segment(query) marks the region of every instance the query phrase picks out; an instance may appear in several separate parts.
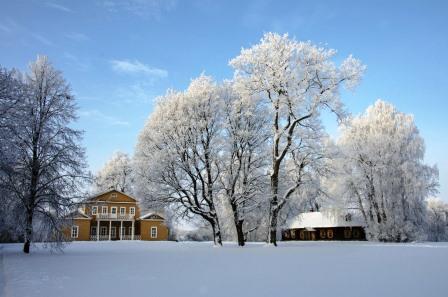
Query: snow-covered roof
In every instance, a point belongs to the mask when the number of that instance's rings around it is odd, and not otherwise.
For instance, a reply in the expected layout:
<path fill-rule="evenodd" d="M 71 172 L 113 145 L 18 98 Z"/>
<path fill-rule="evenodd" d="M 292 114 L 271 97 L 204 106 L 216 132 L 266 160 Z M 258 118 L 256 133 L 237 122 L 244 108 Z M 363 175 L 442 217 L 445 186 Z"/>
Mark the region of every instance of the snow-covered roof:
<path fill-rule="evenodd" d="M 147 213 L 139 218 L 140 219 L 147 219 L 160 220 L 164 220 L 164 217 L 158 213 L 154 212 L 151 212 Z"/>
<path fill-rule="evenodd" d="M 349 212 L 344 210 L 334 209 L 331 209 L 318 212 L 312 212 L 302 213 L 292 220 L 287 225 L 288 228 L 293 229 L 305 228 L 310 229 L 315 228 L 338 227 L 345 227 L 364 226 L 364 223 L 357 217 Z"/>

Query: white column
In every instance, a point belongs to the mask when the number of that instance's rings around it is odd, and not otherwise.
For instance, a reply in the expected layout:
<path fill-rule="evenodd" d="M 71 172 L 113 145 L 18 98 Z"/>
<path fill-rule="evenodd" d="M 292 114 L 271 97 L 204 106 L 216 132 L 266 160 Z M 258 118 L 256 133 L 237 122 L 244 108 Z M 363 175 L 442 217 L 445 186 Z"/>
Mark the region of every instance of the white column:
<path fill-rule="evenodd" d="M 97 232 L 96 236 L 97 236 L 96 240 L 99 241 L 99 234 L 100 226 L 100 222 L 101 221 L 97 220 L 97 228 L 96 232 L 97 230 L 96 234 Z"/>
<path fill-rule="evenodd" d="M 109 224 L 109 237 L 108 239 L 110 242 L 111 238 L 111 226 L 112 228 L 111 223 L 112 222 L 110 219 Z"/>
<path fill-rule="evenodd" d="M 134 229 L 134 220 L 132 220 L 132 226 L 131 230 L 132 228 L 131 236 L 131 240 L 134 240 L 134 232 L 135 234 Z"/>
<path fill-rule="evenodd" d="M 123 225 L 123 221 L 120 221 L 120 232 L 119 230 L 120 234 L 120 240 L 122 240 L 122 233 Z"/>

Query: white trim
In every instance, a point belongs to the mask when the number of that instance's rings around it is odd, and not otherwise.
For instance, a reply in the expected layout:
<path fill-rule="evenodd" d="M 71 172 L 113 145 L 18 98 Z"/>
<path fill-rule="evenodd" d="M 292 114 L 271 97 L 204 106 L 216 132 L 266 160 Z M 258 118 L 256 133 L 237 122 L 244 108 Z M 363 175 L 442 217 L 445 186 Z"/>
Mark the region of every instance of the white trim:
<path fill-rule="evenodd" d="M 153 225 L 150 229 L 150 237 L 153 238 L 157 238 L 158 234 L 158 228 L 154 226 Z M 155 230 L 155 235 L 153 235 L 153 230 Z"/>
<path fill-rule="evenodd" d="M 118 204 L 132 204 L 137 205 L 137 202 L 129 202 L 123 201 L 125 202 L 120 202 L 104 200 L 94 200 L 96 201 L 88 202 L 86 203 L 107 203 L 111 204 L 109 203 Z"/>
<path fill-rule="evenodd" d="M 98 206 L 92 206 L 92 212 L 91 210 L 92 215 L 97 215 L 98 211 Z"/>
<path fill-rule="evenodd" d="M 71 229 L 71 238 L 78 238 L 79 236 L 79 226 L 75 225 L 73 225 Z"/>
<path fill-rule="evenodd" d="M 102 206 L 101 209 L 101 214 L 107 214 L 108 212 L 108 206 Z M 105 213 L 104 210 L 104 209 L 106 209 Z"/>
<path fill-rule="evenodd" d="M 126 207 L 120 207 L 119 212 L 120 215 L 125 215 L 126 213 Z M 123 212 L 121 211 L 124 210 Z"/>
<path fill-rule="evenodd" d="M 97 233 L 97 226 L 91 226 L 91 231 L 90 229 L 91 232 L 90 233 L 91 235 L 95 235 L 96 237 Z"/>
<path fill-rule="evenodd" d="M 129 212 L 130 215 L 134 215 L 135 216 L 136 211 L 136 207 L 130 207 Z"/>

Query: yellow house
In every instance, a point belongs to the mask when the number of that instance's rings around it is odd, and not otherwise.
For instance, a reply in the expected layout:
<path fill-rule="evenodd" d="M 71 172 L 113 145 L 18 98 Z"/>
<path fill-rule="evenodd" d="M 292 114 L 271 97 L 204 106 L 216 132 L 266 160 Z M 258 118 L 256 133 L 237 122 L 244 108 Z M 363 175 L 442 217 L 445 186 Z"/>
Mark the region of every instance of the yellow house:
<path fill-rule="evenodd" d="M 137 200 L 128 195 L 116 190 L 112 190 L 107 192 L 99 194 L 87 200 L 80 209 L 73 213 L 73 224 L 70 229 L 66 231 L 66 236 L 75 241 L 123 240 L 150 240 L 159 241 L 168 239 L 169 231 L 165 223 L 165 219 L 159 214 L 153 212 L 141 215 Z"/>

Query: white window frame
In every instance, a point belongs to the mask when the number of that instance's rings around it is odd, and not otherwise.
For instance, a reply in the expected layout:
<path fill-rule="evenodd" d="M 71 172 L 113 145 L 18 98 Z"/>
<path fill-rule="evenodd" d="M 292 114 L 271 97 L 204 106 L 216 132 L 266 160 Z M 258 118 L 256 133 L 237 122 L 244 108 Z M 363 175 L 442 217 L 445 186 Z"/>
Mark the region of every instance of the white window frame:
<path fill-rule="evenodd" d="M 130 207 L 129 212 L 130 215 L 135 215 L 135 207 Z"/>
<path fill-rule="evenodd" d="M 101 236 L 105 236 L 108 235 L 107 231 L 107 227 L 105 226 L 101 226 L 100 229 L 100 234 Z M 104 233 L 103 235 L 103 231 L 104 229 Z"/>
<path fill-rule="evenodd" d="M 79 226 L 75 225 L 73 225 L 71 231 L 71 238 L 78 238 L 79 234 Z"/>
<path fill-rule="evenodd" d="M 97 215 L 98 211 L 98 207 L 97 206 L 93 206 L 92 209 L 92 215 Z"/>
<path fill-rule="evenodd" d="M 151 227 L 150 230 L 150 237 L 153 238 L 157 238 L 158 234 L 158 230 L 157 227 Z M 155 231 L 155 234 L 153 234 L 153 231 Z"/>
<path fill-rule="evenodd" d="M 112 193 L 111 196 L 111 198 L 117 198 L 117 194 L 116 193 Z"/>
<path fill-rule="evenodd" d="M 96 237 L 97 233 L 97 226 L 92 226 L 91 229 L 91 235 L 95 235 Z"/>
<path fill-rule="evenodd" d="M 108 212 L 108 207 L 106 206 L 102 206 L 101 211 L 102 214 L 107 214 Z"/>
<path fill-rule="evenodd" d="M 111 207 L 111 214 L 117 214 L 117 207 Z"/>
<path fill-rule="evenodd" d="M 126 208 L 124 207 L 120 207 L 120 215 L 125 215 L 126 213 Z"/>

